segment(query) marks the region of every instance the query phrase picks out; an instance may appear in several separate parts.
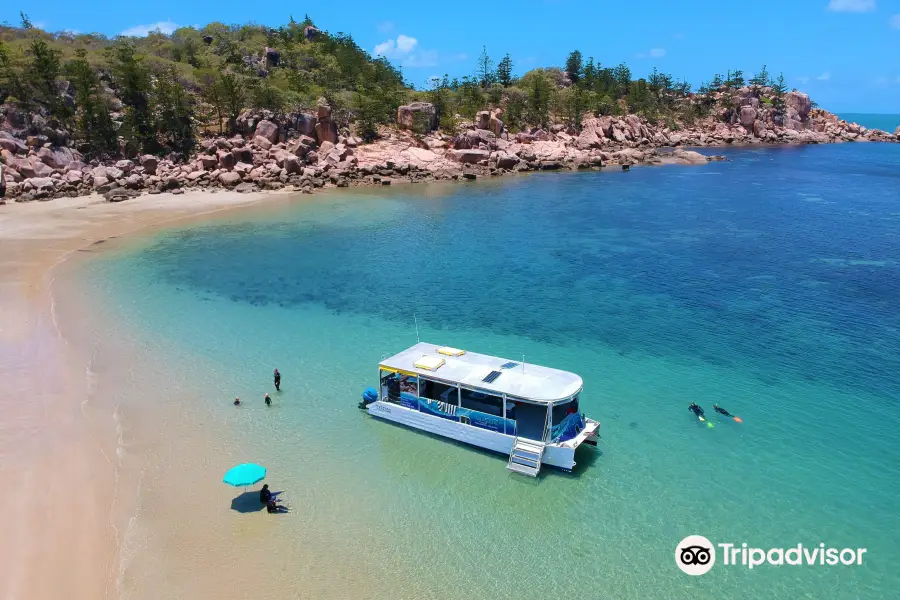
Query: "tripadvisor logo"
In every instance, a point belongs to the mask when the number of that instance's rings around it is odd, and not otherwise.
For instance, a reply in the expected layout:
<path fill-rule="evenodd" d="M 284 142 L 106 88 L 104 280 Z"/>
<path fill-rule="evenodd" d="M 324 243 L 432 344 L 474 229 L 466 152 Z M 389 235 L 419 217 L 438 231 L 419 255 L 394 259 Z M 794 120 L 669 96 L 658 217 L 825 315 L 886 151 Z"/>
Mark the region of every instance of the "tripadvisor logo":
<path fill-rule="evenodd" d="M 787 548 L 774 548 L 766 549 L 751 547 L 746 543 L 739 544 L 725 543 L 713 544 L 706 536 L 690 535 L 682 540 L 675 548 L 675 564 L 685 573 L 693 576 L 702 575 L 710 571 L 717 561 L 717 553 L 720 558 L 720 563 L 726 566 L 742 566 L 751 569 L 765 565 L 778 566 L 793 566 L 806 565 L 811 566 L 862 565 L 866 548 L 839 548 L 826 547 L 824 543 L 809 547 L 800 544 Z"/>

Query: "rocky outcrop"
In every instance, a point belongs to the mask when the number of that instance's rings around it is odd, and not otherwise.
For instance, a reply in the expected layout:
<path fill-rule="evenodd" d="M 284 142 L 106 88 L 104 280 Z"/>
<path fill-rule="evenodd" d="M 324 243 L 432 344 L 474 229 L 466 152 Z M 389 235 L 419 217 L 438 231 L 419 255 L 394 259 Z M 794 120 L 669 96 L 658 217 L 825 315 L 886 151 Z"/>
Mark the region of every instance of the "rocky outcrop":
<path fill-rule="evenodd" d="M 319 144 L 326 142 L 337 143 L 338 137 L 337 125 L 332 118 L 330 106 L 324 98 L 319 98 L 317 105 L 317 118 L 315 126 L 315 138 Z"/>
<path fill-rule="evenodd" d="M 900 127 L 893 135 L 850 123 L 819 109 L 813 109 L 804 93 L 785 94 L 784 103 L 773 102 L 771 90 L 750 87 L 731 91 L 724 108 L 687 126 L 647 120 L 636 116 L 583 116 L 580 132 L 559 124 L 510 134 L 504 129 L 500 109 L 482 112 L 452 136 L 433 131 L 434 107 L 426 103 L 407 105 L 398 110 L 399 130 L 382 129 L 383 139 L 364 145 L 346 129 L 340 130 L 326 101 L 321 99 L 314 114 L 276 115 L 268 111 L 247 111 L 237 119 L 238 136 L 202 139 L 198 155 L 186 159 L 146 156 L 86 164 L 79 152 L 51 140 L 52 129 L 31 116 L 0 105 L 0 159 L 9 197 L 26 200 L 99 193 L 111 201 L 125 200 L 139 193 L 181 192 L 184 188 L 221 187 L 242 191 L 278 189 L 288 186 L 304 192 L 329 186 L 380 185 L 441 179 L 470 180 L 509 172 L 647 165 L 703 165 L 711 158 L 688 148 L 730 145 L 833 143 L 869 141 L 900 141 Z"/>
<path fill-rule="evenodd" d="M 424 102 L 414 102 L 407 105 L 403 105 L 398 108 L 397 123 L 403 129 L 413 131 L 420 134 L 425 134 L 437 128 L 437 116 L 435 108 L 433 104 Z"/>

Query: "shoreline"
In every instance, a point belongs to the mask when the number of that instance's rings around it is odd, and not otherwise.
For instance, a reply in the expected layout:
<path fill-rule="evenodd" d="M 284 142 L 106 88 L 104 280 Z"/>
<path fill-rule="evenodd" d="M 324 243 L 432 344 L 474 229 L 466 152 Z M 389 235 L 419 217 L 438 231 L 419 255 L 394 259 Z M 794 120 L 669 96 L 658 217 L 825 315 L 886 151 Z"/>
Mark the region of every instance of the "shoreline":
<path fill-rule="evenodd" d="M 63 333 L 67 320 L 54 286 L 76 253 L 102 240 L 166 228 L 180 222 L 287 198 L 285 193 L 242 195 L 231 192 L 217 194 L 195 193 L 178 196 L 165 195 L 140 197 L 122 207 L 112 205 L 95 196 L 7 207 L 0 225 L 0 299 L 5 309 L 0 317 L 0 381 L 7 392 L 4 410 L 8 420 L 0 440 L 1 470 L 11 491 L 0 500 L 1 528 L 14 543 L 2 545 L 0 577 L 4 598 L 65 598 L 92 600 L 112 596 L 126 523 L 117 517 L 121 507 L 134 502 L 129 490 L 119 489 L 118 424 L 104 415 L 103 420 L 91 417 L 92 357 L 77 351 Z"/>

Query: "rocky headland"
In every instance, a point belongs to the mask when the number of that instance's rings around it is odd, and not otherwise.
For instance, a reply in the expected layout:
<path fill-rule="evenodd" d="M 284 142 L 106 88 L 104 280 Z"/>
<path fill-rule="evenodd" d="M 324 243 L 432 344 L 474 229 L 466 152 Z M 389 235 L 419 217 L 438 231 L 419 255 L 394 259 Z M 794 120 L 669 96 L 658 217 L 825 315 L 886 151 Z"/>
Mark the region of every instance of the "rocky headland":
<path fill-rule="evenodd" d="M 561 124 L 514 133 L 505 130 L 502 108 L 478 112 L 474 122 L 460 123 L 453 133 L 438 131 L 435 107 L 424 101 L 398 107 L 396 126 L 380 126 L 377 140 L 366 144 L 347 127 L 339 128 L 324 98 L 313 111 L 280 116 L 265 110 L 246 111 L 237 118 L 237 135 L 202 139 L 195 155 L 162 157 L 149 155 L 113 160 L 87 160 L 67 143 L 66 133 L 52 128 L 40 115 L 26 114 L 11 104 L 0 106 L 0 155 L 8 200 L 27 201 L 100 193 L 110 202 L 120 201 L 142 193 L 179 192 L 187 188 L 224 188 L 244 192 L 289 188 L 308 193 L 318 188 L 392 184 L 436 180 L 465 180 L 529 171 L 572 170 L 671 164 L 700 165 L 723 157 L 704 155 L 690 148 L 762 144 L 808 144 L 900 141 L 900 128 L 892 134 L 843 121 L 833 114 L 812 107 L 808 95 L 796 91 L 783 94 L 784 111 L 773 110 L 773 90 L 767 87 L 747 86 L 714 99 L 722 109 L 689 125 L 654 123 L 634 114 L 623 116 L 584 116 L 578 131 Z"/>

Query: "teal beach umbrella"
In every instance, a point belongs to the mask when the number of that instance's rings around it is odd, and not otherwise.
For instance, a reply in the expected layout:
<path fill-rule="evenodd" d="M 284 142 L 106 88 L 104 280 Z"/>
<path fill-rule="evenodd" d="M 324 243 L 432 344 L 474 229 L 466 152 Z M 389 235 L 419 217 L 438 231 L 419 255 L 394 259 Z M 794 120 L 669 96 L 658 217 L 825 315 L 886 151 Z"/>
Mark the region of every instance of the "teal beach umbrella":
<path fill-rule="evenodd" d="M 229 470 L 225 475 L 223 479 L 224 483 L 237 487 L 244 487 L 253 485 L 266 477 L 266 468 L 257 464 L 249 463 L 245 463 L 236 466 Z"/>

